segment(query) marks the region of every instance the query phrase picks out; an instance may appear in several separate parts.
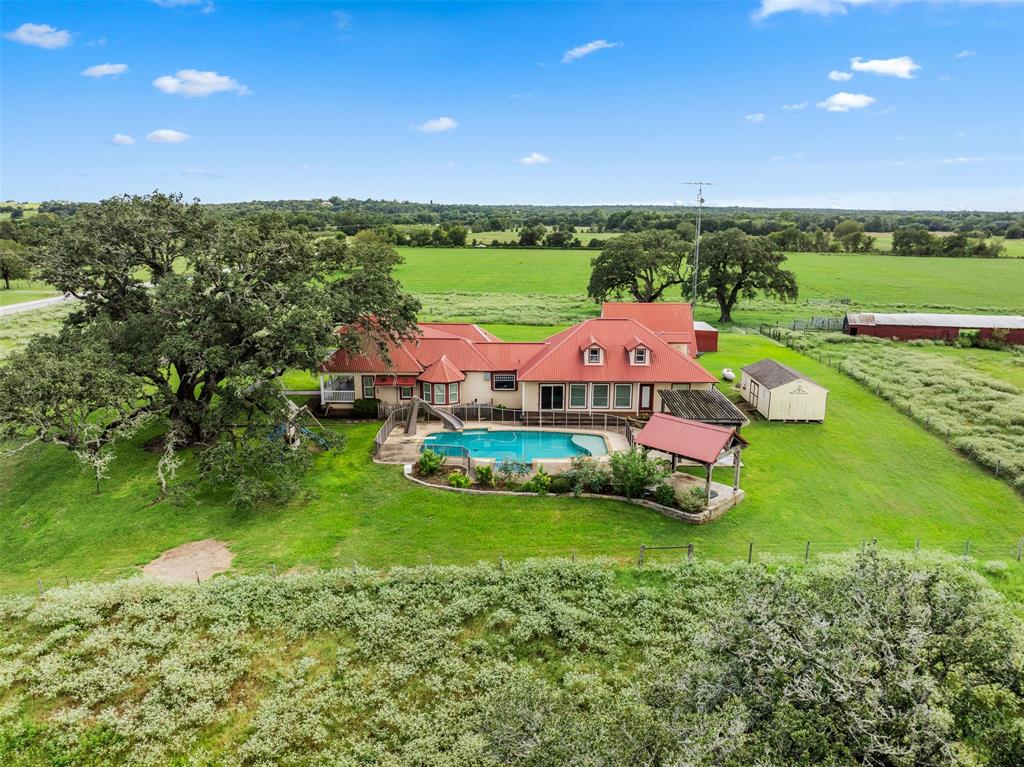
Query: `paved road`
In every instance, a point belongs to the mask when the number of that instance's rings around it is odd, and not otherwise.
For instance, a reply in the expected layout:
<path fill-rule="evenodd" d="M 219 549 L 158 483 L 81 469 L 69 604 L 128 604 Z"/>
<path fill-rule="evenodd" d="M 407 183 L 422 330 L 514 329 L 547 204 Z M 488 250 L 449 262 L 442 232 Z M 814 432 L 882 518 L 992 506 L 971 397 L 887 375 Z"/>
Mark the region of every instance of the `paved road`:
<path fill-rule="evenodd" d="M 0 306 L 0 317 L 56 305 L 72 298 L 70 296 L 64 295 L 7 305 L 5 306 Z"/>

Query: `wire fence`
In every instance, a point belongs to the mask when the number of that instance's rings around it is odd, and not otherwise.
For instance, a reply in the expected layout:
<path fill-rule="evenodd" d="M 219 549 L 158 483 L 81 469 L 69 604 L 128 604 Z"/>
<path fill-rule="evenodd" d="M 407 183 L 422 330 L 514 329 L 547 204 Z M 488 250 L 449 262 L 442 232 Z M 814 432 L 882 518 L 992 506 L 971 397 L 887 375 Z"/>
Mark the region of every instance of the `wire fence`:
<path fill-rule="evenodd" d="M 435 557 L 430 551 L 401 561 L 374 564 L 375 569 L 385 570 L 392 566 L 443 565 L 466 565 L 490 561 L 502 566 L 517 559 L 560 557 L 575 560 L 612 559 L 627 567 L 690 561 L 698 559 L 755 564 L 772 564 L 782 560 L 789 564 L 809 564 L 823 556 L 866 551 L 870 548 L 886 553 L 925 556 L 936 552 L 960 558 L 973 565 L 991 566 L 996 574 L 1006 568 L 1024 568 L 1024 536 L 1014 539 L 928 539 L 864 538 L 859 541 L 783 540 L 752 539 L 741 543 L 699 539 L 675 542 L 640 543 L 635 546 L 589 551 L 581 549 L 559 552 L 543 549 L 535 552 L 519 551 L 517 558 L 491 551 L 476 557 L 464 550 L 458 557 L 444 556 Z M 53 588 L 67 588 L 91 579 L 75 579 L 65 576 L 35 578 L 34 588 L 7 589 L 0 586 L 0 593 L 29 593 L 40 597 Z M 285 573 L 291 565 L 273 563 L 260 570 L 243 572 L 237 575 L 251 575 L 263 572 L 274 577 Z M 351 564 L 333 563 L 326 567 L 308 567 L 303 563 L 300 571 L 356 569 L 362 566 L 353 560 Z M 194 582 L 203 580 L 197 571 Z M 233 577 L 223 573 L 218 577 Z"/>

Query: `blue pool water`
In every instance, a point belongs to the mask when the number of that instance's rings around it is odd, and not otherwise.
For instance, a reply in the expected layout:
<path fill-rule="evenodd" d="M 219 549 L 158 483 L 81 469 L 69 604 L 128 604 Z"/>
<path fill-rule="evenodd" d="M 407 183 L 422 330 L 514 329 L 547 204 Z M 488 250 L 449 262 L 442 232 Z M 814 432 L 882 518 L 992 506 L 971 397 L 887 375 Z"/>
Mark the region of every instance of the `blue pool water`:
<path fill-rule="evenodd" d="M 563 459 L 578 456 L 598 456 L 607 454 L 606 440 L 596 435 L 540 431 L 492 431 L 483 429 L 455 432 L 436 432 L 425 437 L 423 449 L 430 449 L 445 455 L 462 455 L 460 448 L 467 448 L 473 458 L 489 458 L 528 462 L 534 459 Z"/>

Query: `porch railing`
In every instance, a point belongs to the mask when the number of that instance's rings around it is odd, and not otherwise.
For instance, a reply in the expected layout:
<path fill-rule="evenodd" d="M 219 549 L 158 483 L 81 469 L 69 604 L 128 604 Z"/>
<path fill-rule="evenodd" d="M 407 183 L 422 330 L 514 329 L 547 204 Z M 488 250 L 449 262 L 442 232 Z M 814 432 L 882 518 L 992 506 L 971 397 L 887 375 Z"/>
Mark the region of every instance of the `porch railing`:
<path fill-rule="evenodd" d="M 324 389 L 323 394 L 322 402 L 327 404 L 334 403 L 353 403 L 356 398 L 356 394 L 355 390 L 338 390 Z"/>

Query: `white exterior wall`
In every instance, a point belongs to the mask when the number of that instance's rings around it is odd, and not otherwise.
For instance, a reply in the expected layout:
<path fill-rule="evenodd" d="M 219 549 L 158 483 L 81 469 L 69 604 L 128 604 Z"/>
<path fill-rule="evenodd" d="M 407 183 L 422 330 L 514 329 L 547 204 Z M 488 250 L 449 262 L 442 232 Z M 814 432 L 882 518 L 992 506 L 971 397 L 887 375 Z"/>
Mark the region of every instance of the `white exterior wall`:
<path fill-rule="evenodd" d="M 520 408 L 522 394 L 518 390 L 508 391 L 492 391 L 490 380 L 485 380 L 483 372 L 465 372 L 466 378 L 460 385 L 460 404 L 472 405 L 475 399 L 478 404 L 485 405 L 489 404 L 500 405 L 515 409 Z M 522 382 L 518 385 L 522 387 Z"/>
<path fill-rule="evenodd" d="M 826 414 L 827 390 L 805 379 L 798 379 L 770 390 L 762 385 L 758 385 L 756 410 L 768 420 L 781 421 L 823 421 Z M 753 386 L 756 382 L 745 371 L 741 376 L 741 384 L 740 389 L 743 399 L 749 403 L 754 404 Z"/>

